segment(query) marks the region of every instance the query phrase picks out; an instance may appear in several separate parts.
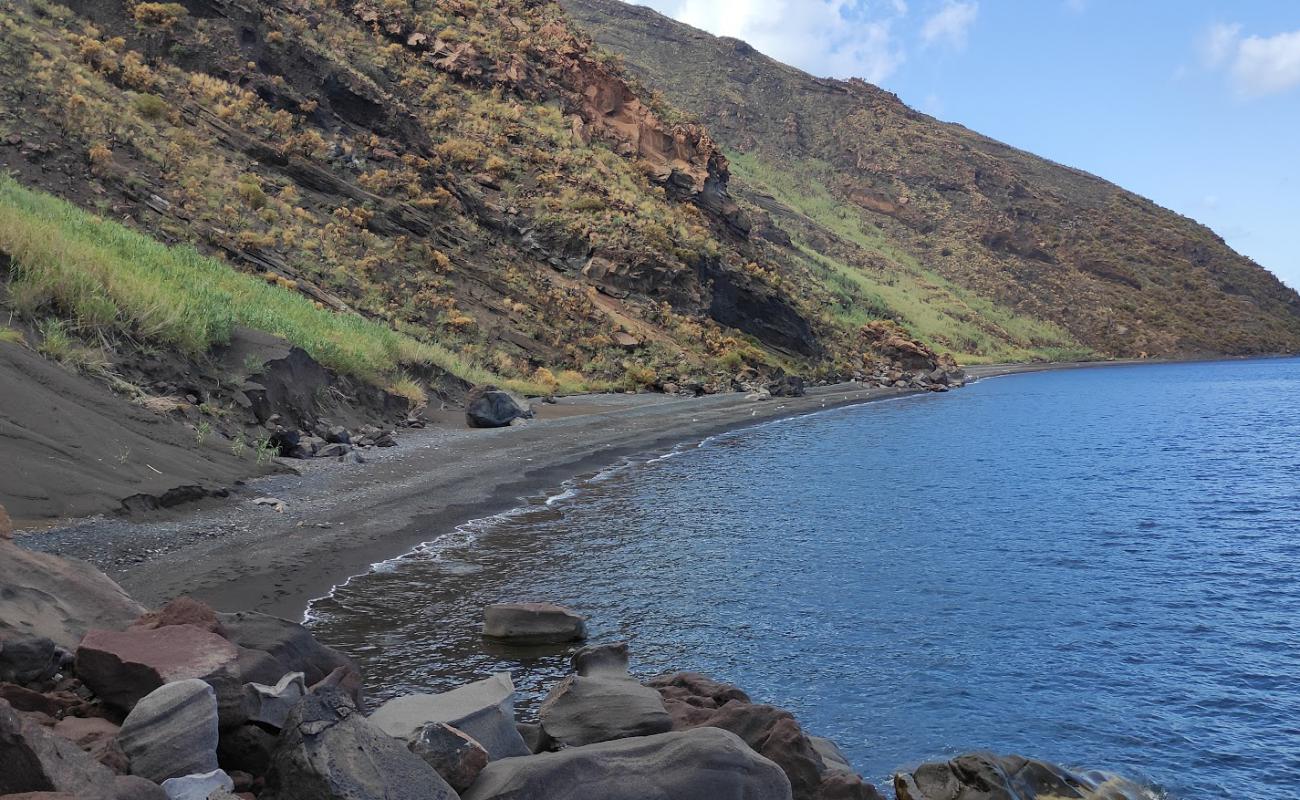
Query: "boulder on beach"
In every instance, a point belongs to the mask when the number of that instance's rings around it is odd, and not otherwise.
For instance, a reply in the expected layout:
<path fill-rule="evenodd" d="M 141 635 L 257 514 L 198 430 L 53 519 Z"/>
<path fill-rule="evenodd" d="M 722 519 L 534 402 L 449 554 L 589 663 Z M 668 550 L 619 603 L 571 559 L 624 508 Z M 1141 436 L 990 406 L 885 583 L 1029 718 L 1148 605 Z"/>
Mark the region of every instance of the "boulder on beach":
<path fill-rule="evenodd" d="M 25 549 L 8 540 L 0 540 L 0 585 L 6 588 L 0 595 L 0 639 L 21 636 L 42 637 L 69 651 L 74 650 L 88 630 L 94 628 L 123 630 L 146 610 L 134 601 L 113 581 L 89 564 Z"/>
<path fill-rule="evenodd" d="M 432 768 L 398 741 L 368 722 L 345 693 L 327 689 L 307 696 L 297 705 L 287 720 L 266 776 L 266 791 L 258 796 L 260 800 L 446 800 L 456 800 L 457 794 Z"/>
<path fill-rule="evenodd" d="M 217 750 L 219 733 L 217 699 L 213 688 L 201 679 L 193 678 L 169 683 L 153 691 L 138 702 L 124 721 L 117 740 L 129 761 L 131 773 L 159 783 L 171 778 L 212 772 L 218 768 Z"/>
<path fill-rule="evenodd" d="M 737 736 L 718 729 L 706 728 L 612 741 L 548 753 L 491 762 L 462 800 L 592 800 L 642 800 L 651 797 L 661 800 L 791 800 L 791 790 L 787 778 L 777 765 L 753 752 Z"/>
<path fill-rule="evenodd" d="M 507 603 L 488 606 L 484 612 L 483 636 L 494 640 L 517 645 L 535 645 L 560 644 L 586 639 L 586 627 L 584 618 L 566 607 L 550 603 Z"/>
<path fill-rule="evenodd" d="M 839 751 L 832 745 L 818 747 L 788 711 L 769 705 L 752 703 L 746 694 L 733 686 L 693 673 L 680 673 L 653 678 L 648 684 L 658 689 L 673 719 L 673 730 L 688 730 L 707 726 L 724 729 L 738 735 L 750 748 L 779 765 L 789 779 L 795 800 L 881 800 L 880 792 L 853 772 L 841 754 L 826 760 L 821 752 Z"/>
<path fill-rule="evenodd" d="M 192 678 L 201 679 L 213 687 L 225 715 L 236 717 L 243 711 L 243 693 L 238 662 L 241 653 L 234 644 L 218 635 L 193 625 L 186 624 L 153 629 L 141 628 L 122 631 L 93 630 L 86 635 L 76 653 L 76 672 L 81 679 L 105 704 L 127 713 L 143 698 L 165 684 Z"/>
<path fill-rule="evenodd" d="M 894 775 L 894 788 L 898 800 L 1147 800 L 1152 794 L 1139 785 L 1110 774 L 1093 772 L 1077 773 L 1052 764 L 1018 756 L 1001 756 L 985 753 L 961 755 L 946 762 L 925 763 L 912 772 Z"/>
<path fill-rule="evenodd" d="M 289 673 L 302 672 L 306 685 L 311 686 L 324 680 L 337 670 L 342 669 L 345 676 L 342 683 L 355 689 L 353 701 L 359 703 L 361 682 L 360 673 L 354 661 L 338 651 L 321 644 L 304 625 L 257 612 L 217 613 L 217 618 L 224 630 L 227 639 L 240 647 L 269 654 L 272 663 L 263 665 L 262 674 L 252 674 L 252 670 L 245 669 L 243 673 L 244 680 L 253 680 L 272 685 Z"/>
<path fill-rule="evenodd" d="M 539 718 L 545 735 L 562 745 L 572 747 L 623 738 L 664 733 L 672 729 L 672 721 L 658 692 L 637 682 L 628 671 L 628 650 L 626 644 L 583 648 L 572 657 L 575 672 L 553 687 L 539 709 Z"/>
<path fill-rule="evenodd" d="M 467 423 L 471 428 L 500 428 L 509 426 L 514 420 L 532 417 L 532 412 L 517 401 L 508 393 L 489 385 L 473 389 L 467 399 L 466 415 Z"/>
<path fill-rule="evenodd" d="M 282 728 L 289 714 L 307 692 L 303 672 L 294 672 L 284 676 L 274 686 L 253 682 L 244 685 L 245 707 L 247 711 L 248 721 L 263 724 L 277 729 Z"/>
<path fill-rule="evenodd" d="M 370 722 L 391 737 L 407 742 L 430 723 L 445 723 L 469 735 L 482 745 L 492 759 L 526 755 L 531 752 L 516 728 L 514 717 L 514 687 L 508 672 L 500 672 L 487 679 L 466 685 L 442 694 L 417 694 L 396 698 L 385 703 L 370 716 Z"/>
<path fill-rule="evenodd" d="M 427 763 L 458 792 L 462 792 L 472 785 L 482 770 L 489 762 L 489 755 L 483 746 L 464 732 L 444 723 L 430 723 L 415 734 L 407 743 L 409 750 Z"/>

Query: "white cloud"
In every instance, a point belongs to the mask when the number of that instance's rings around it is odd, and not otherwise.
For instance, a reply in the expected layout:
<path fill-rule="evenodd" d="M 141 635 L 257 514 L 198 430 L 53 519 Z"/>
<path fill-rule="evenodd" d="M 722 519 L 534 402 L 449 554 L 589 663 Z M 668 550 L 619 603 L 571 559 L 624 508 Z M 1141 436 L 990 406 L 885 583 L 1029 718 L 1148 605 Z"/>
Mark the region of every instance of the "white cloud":
<path fill-rule="evenodd" d="M 978 4 L 974 2 L 954 2 L 950 0 L 943 8 L 927 19 L 921 30 L 921 38 L 926 45 L 941 43 L 946 44 L 957 50 L 965 46 L 971 25 L 975 22 L 978 12 Z"/>
<path fill-rule="evenodd" d="M 744 40 L 760 52 L 818 75 L 845 78 L 858 76 L 875 84 L 886 80 L 904 61 L 904 52 L 893 33 L 893 22 L 907 13 L 906 0 L 731 0 L 638 0 L 676 19 L 714 34 Z"/>
<path fill-rule="evenodd" d="M 1242 37 L 1242 25 L 1221 23 L 1211 26 L 1201 41 L 1201 55 L 1203 63 L 1210 68 L 1226 70 L 1238 92 L 1247 97 L 1256 97 L 1283 92 L 1300 85 L 1300 31 L 1279 34 L 1269 37 L 1254 36 Z"/>

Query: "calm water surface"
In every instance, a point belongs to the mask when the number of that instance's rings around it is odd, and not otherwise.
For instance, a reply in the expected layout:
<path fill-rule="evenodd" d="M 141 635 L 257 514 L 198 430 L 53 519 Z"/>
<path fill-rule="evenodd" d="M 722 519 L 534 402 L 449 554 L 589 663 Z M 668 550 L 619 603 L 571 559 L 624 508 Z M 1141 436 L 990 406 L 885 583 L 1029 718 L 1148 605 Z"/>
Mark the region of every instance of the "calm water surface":
<path fill-rule="evenodd" d="M 1300 797 L 1300 359 L 1051 372 L 983 381 L 959 392 L 880 403 L 773 423 L 718 437 L 669 457 L 614 470 L 503 519 L 471 525 L 349 583 L 312 607 L 318 634 L 360 658 L 379 696 L 447 688 L 497 669 L 511 669 L 528 702 L 566 670 L 564 654 L 528 656 L 486 649 L 475 633 L 483 605 L 497 601 L 550 598 L 590 614 L 594 641 L 629 640 L 639 674 L 689 668 L 734 682 L 758 699 L 791 708 L 811 731 L 836 739 L 863 773 L 880 784 L 896 769 L 975 748 L 1011 752 L 1143 778 L 1179 798 L 1229 797 L 1268 800 Z"/>

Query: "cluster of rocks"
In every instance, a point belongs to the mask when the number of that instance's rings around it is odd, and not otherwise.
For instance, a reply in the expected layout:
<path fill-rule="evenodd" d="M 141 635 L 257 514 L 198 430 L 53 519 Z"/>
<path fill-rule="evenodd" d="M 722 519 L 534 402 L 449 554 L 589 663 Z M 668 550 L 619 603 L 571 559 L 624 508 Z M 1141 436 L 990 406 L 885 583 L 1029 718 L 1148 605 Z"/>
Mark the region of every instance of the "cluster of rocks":
<path fill-rule="evenodd" d="M 855 372 L 851 378 L 852 382 L 860 383 L 883 388 L 895 388 L 943 392 L 964 386 L 967 382 L 965 371 L 954 365 L 940 365 L 932 369 L 915 371 L 904 370 L 890 366 L 880 366 L 870 372 Z"/>
<path fill-rule="evenodd" d="M 396 431 L 367 425 L 353 431 L 343 426 L 330 424 L 328 420 L 320 420 L 309 429 L 287 428 L 275 422 L 269 441 L 275 446 L 282 457 L 297 459 L 326 458 L 358 462 L 365 461 L 360 453 L 371 448 L 386 448 L 396 446 Z"/>
<path fill-rule="evenodd" d="M 662 676 L 643 684 L 630 674 L 626 644 L 581 647 L 571 658 L 573 672 L 551 688 L 532 723 L 517 720 L 510 673 L 499 673 L 445 692 L 396 697 L 365 714 L 360 673 L 349 658 L 321 644 L 296 623 L 256 613 L 223 614 L 185 597 L 149 613 L 90 566 L 20 549 L 10 540 L 0 542 L 0 696 L 0 795 L 49 800 L 549 800 L 879 800 L 881 795 L 858 775 L 833 742 L 808 734 L 788 711 L 754 702 L 736 687 L 690 672 Z M 1131 784 L 1072 773 L 1025 759 L 972 756 L 922 768 L 895 779 L 899 800 L 1032 800 L 1037 797 L 1129 800 Z M 561 606 L 530 603 L 493 606 L 484 613 L 484 636 L 509 645 L 564 644 L 587 636 L 584 618 Z"/>

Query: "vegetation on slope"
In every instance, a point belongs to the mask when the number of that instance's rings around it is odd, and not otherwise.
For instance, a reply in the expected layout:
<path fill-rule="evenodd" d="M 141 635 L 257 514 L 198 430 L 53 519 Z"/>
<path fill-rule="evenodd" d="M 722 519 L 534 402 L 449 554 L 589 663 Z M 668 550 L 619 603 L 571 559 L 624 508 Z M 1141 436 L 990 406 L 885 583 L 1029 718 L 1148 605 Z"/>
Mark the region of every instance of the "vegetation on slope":
<path fill-rule="evenodd" d="M 736 196 L 771 215 L 774 227 L 784 228 L 812 261 L 825 265 L 838 288 L 853 285 L 928 342 L 974 359 L 1024 358 L 1090 350 L 1102 356 L 1183 356 L 1216 353 L 1244 354 L 1300 351 L 1300 297 L 1259 266 L 1232 251 L 1214 232 L 1097 178 L 1044 160 L 910 110 L 895 96 L 859 80 L 822 80 L 769 59 L 737 40 L 713 37 L 648 10 L 612 0 L 560 0 L 567 10 L 603 44 L 621 55 L 634 74 L 673 103 L 697 115 L 733 154 Z"/>

